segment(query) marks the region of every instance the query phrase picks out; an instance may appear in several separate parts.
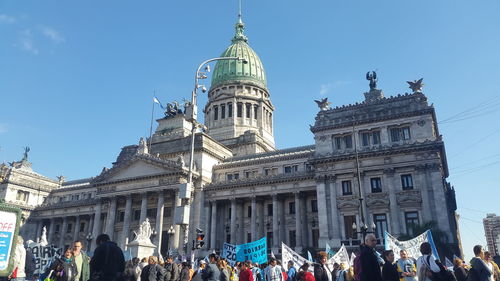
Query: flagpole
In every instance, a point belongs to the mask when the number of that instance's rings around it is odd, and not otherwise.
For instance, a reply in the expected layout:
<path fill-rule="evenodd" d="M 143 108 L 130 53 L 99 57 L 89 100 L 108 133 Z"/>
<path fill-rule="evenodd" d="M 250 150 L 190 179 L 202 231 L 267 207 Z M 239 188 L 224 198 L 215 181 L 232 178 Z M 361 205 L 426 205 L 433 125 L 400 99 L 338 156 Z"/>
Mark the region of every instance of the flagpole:
<path fill-rule="evenodd" d="M 154 102 L 155 96 L 155 92 L 154 90 L 154 94 L 152 102 L 152 110 L 151 117 L 150 128 L 149 141 L 148 152 L 151 153 L 152 134 L 153 123 L 154 113 L 154 108 L 155 100 Z"/>

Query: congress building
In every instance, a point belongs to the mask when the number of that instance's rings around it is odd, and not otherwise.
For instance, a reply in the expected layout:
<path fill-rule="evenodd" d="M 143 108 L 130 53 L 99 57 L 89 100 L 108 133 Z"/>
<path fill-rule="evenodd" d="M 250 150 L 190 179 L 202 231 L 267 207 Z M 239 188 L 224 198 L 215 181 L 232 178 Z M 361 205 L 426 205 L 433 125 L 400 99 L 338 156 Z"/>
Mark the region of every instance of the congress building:
<path fill-rule="evenodd" d="M 184 253 L 185 241 L 190 252 L 197 228 L 206 235 L 205 244 L 197 255 L 221 249 L 224 242 L 237 244 L 267 237 L 269 250 L 280 253 L 281 241 L 300 252 L 322 250 L 327 243 L 335 248 L 345 245 L 353 249 L 360 243 L 360 229 L 364 226 L 375 233 L 382 243 L 385 230 L 395 236 L 412 235 L 412 225 L 435 221 L 446 234 L 448 242 L 458 251 L 460 247 L 454 190 L 447 180 L 448 168 L 444 144 L 439 131 L 434 108 L 422 91 L 422 81 L 411 82 L 411 93 L 386 96 L 377 86 L 375 73 L 366 74 L 371 84 L 355 104 L 330 107 L 327 100 L 318 101 L 317 116 L 303 116 L 315 124 L 308 128 L 314 135 L 310 145 L 281 149 L 276 148 L 273 123 L 275 106 L 272 101 L 263 64 L 254 50 L 248 45 L 243 23 L 239 20 L 230 46 L 222 53 L 221 57 L 239 57 L 246 60 L 219 60 L 213 70 L 207 103 L 199 106 L 204 115 L 204 126 L 196 132 L 194 142 L 193 189 L 187 199 L 180 195 L 188 179 L 192 123 L 182 109 L 168 114 L 159 120 L 152 138 L 123 147 L 115 162 L 95 177 L 68 181 L 63 178 L 51 179 L 35 172 L 26 152 L 22 160 L 0 165 L 0 196 L 8 203 L 22 208 L 24 224 L 21 233 L 25 239 L 37 240 L 45 226 L 49 243 L 61 247 L 77 239 L 89 244 L 94 250 L 96 236 L 104 232 L 123 249 L 134 237 L 134 232 L 147 217 L 153 229 L 152 241 L 163 255 L 170 251 Z M 176 216 L 189 220 L 189 225 L 176 224 Z"/>

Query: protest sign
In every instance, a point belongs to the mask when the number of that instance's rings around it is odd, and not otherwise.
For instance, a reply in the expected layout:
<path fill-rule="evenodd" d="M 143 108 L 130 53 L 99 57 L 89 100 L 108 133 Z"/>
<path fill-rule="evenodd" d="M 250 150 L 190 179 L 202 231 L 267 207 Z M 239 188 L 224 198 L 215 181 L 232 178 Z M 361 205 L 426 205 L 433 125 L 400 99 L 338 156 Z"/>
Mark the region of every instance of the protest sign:
<path fill-rule="evenodd" d="M 396 260 L 400 258 L 400 250 L 407 250 L 408 256 L 417 259 L 421 256 L 420 249 L 420 245 L 425 242 L 427 242 L 431 245 L 432 251 L 434 258 L 439 259 L 439 256 L 432 237 L 431 231 L 429 229 L 420 235 L 412 239 L 405 241 L 400 241 L 398 240 L 387 232 L 385 232 L 384 237 L 385 250 L 393 250 Z"/>
<path fill-rule="evenodd" d="M 223 245 L 222 258 L 225 258 L 230 265 L 233 267 L 236 261 L 236 245 L 231 244 L 227 243 L 224 243 Z"/>
<path fill-rule="evenodd" d="M 340 264 L 344 263 L 346 266 L 350 267 L 351 265 L 349 255 L 345 246 L 345 245 L 342 244 L 342 245 L 338 252 L 331 258 L 327 262 L 329 267 L 333 270 L 333 264 L 336 263 Z"/>
<path fill-rule="evenodd" d="M 51 245 L 42 246 L 41 244 L 33 242 L 28 245 L 28 246 L 33 254 L 35 259 L 35 274 L 40 274 L 44 273 L 46 269 L 56 257 L 62 256 L 62 248 L 57 248 Z"/>
<path fill-rule="evenodd" d="M 249 260 L 253 262 L 253 263 L 257 263 L 262 264 L 267 262 L 267 242 L 266 237 L 261 238 L 261 239 L 248 243 L 236 245 L 236 261 L 240 261 L 240 262 Z"/>
<path fill-rule="evenodd" d="M 288 269 L 288 263 L 289 261 L 293 261 L 294 265 L 297 269 L 301 267 L 304 263 L 306 263 L 313 264 L 298 254 L 289 247 L 286 244 L 282 243 L 282 265 L 287 271 Z M 313 266 L 309 267 L 309 271 L 313 271 Z"/>
<path fill-rule="evenodd" d="M 13 261 L 19 228 L 19 223 L 21 214 L 21 210 L 17 208 L 3 204 L 0 204 L 0 276 L 4 277 L 8 276 L 13 269 Z"/>

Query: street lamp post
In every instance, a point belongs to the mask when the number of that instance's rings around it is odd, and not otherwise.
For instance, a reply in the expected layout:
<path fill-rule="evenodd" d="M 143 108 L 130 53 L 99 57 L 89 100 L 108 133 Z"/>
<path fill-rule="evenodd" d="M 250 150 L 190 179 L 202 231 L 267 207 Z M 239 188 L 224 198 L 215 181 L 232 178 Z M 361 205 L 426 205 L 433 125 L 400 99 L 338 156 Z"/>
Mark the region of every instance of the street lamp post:
<path fill-rule="evenodd" d="M 215 58 L 209 59 L 200 64 L 195 73 L 195 85 L 192 93 L 190 105 L 186 109 L 186 115 L 192 124 L 191 134 L 190 151 L 189 166 L 187 182 L 183 191 L 179 193 L 181 197 L 181 204 L 184 208 L 188 208 L 190 204 L 191 196 L 193 189 L 193 177 L 194 155 L 194 151 L 195 133 L 200 124 L 197 121 L 197 91 L 200 87 L 203 93 L 204 92 L 208 91 L 204 85 L 200 85 L 199 80 L 208 78 L 207 77 L 206 73 L 210 71 L 209 63 L 214 61 L 225 60 L 238 60 L 245 64 L 248 62 L 244 59 L 239 57 L 219 57 Z M 189 236 L 188 238 L 189 220 L 189 214 L 185 217 L 183 217 L 181 221 L 177 223 L 182 225 L 184 229 L 184 251 L 187 255 Z M 201 70 L 206 64 L 205 72 L 201 72 Z M 187 213 L 183 213 L 184 216 Z"/>
<path fill-rule="evenodd" d="M 172 255 L 170 253 L 170 245 L 172 236 L 175 234 L 175 228 L 174 230 L 173 225 L 171 225 L 167 232 L 168 237 L 167 250 L 167 256 L 168 256 Z"/>
<path fill-rule="evenodd" d="M 357 226 L 355 222 L 354 221 L 352 225 L 353 233 L 358 234 L 362 234 L 362 239 L 360 242 L 361 244 L 364 243 L 364 240 L 367 234 L 371 233 L 375 233 L 376 226 L 372 221 L 371 229 L 372 227 L 372 231 L 368 231 L 368 227 L 363 221 L 360 227 L 360 231 L 357 230 Z"/>

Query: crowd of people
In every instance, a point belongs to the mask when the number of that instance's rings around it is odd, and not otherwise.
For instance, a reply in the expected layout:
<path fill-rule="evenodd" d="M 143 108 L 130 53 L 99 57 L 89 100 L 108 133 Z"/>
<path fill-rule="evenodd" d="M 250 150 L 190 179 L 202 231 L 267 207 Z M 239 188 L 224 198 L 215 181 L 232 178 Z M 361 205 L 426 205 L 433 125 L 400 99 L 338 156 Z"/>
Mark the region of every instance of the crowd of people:
<path fill-rule="evenodd" d="M 271 256 L 266 264 L 259 264 L 249 261 L 237 262 L 232 265 L 225 259 L 213 253 L 205 259 L 199 260 L 194 265 L 189 262 L 176 262 L 171 255 L 164 260 L 155 256 L 145 257 L 141 260 L 137 257 L 125 262 L 122 250 L 103 233 L 96 238 L 97 247 L 91 259 L 85 252 L 81 241 L 75 241 L 71 247 L 66 248 L 61 256 L 52 261 L 42 274 L 34 275 L 35 264 L 33 255 L 23 247 L 22 237 L 18 237 L 14 258 L 14 269 L 8 279 L 16 281 L 30 281 L 34 280 L 49 281 L 418 281 L 500 281 L 500 271 L 498 265 L 492 260 L 492 256 L 479 245 L 473 248 L 475 256 L 468 265 L 461 259 L 455 257 L 453 269 L 447 268 L 432 255 L 431 245 L 425 242 L 420 245 L 421 256 L 417 259 L 409 256 L 407 251 L 401 250 L 399 259 L 395 260 L 395 253 L 391 250 L 383 251 L 380 255 L 376 250 L 377 238 L 372 234 L 367 235 L 352 264 L 346 263 L 330 263 L 326 252 L 319 252 L 316 262 L 306 262 L 299 267 L 292 261 L 288 261 L 285 267 L 275 258 Z"/>

